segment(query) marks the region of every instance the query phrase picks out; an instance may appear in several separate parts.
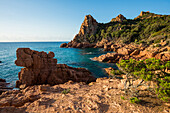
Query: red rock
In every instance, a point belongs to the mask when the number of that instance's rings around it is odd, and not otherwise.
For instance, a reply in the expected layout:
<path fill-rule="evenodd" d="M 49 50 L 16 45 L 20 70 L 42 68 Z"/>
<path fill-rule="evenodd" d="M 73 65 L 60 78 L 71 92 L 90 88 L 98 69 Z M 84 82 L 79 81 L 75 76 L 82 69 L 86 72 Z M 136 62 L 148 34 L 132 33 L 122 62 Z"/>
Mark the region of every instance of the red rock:
<path fill-rule="evenodd" d="M 48 58 L 52 58 L 56 55 L 54 53 L 50 51 L 48 54 Z"/>
<path fill-rule="evenodd" d="M 91 35 L 95 33 L 98 27 L 98 22 L 90 15 L 86 15 L 82 24 L 81 25 L 79 32 L 74 38 L 73 41 L 78 42 L 78 41 L 82 42 L 86 42 L 86 37 L 87 35 Z"/>
<path fill-rule="evenodd" d="M 52 85 L 64 83 L 70 80 L 74 81 L 75 82 L 84 82 L 88 83 L 94 81 L 95 81 L 95 79 L 88 70 L 87 70 L 83 68 L 74 68 L 70 67 L 65 64 L 57 64 L 57 59 L 54 59 L 54 54 L 53 52 L 49 52 L 48 54 L 44 52 L 33 51 L 33 50 L 26 48 L 18 48 L 17 51 L 17 60 L 15 61 L 17 66 L 22 66 L 26 68 L 22 68 L 18 75 L 19 79 L 16 83 L 16 87 L 20 87 L 20 85 L 30 86 L 34 85 L 43 84 L 48 84 Z M 25 53 L 25 49 L 29 50 L 31 54 Z M 32 62 L 31 63 L 27 62 L 27 58 L 28 59 Z"/>
<path fill-rule="evenodd" d="M 66 47 L 67 45 L 67 43 L 62 43 L 60 46 L 60 48 Z"/>
<path fill-rule="evenodd" d="M 118 62 L 120 58 L 124 57 L 124 55 L 115 53 L 107 53 L 107 54 L 99 56 L 100 57 L 95 57 L 91 59 L 94 60 L 102 62 L 108 62 L 117 63 Z"/>
<path fill-rule="evenodd" d="M 118 54 L 130 55 L 130 54 L 133 50 L 128 48 L 122 47 L 123 48 L 119 48 L 117 51 Z"/>

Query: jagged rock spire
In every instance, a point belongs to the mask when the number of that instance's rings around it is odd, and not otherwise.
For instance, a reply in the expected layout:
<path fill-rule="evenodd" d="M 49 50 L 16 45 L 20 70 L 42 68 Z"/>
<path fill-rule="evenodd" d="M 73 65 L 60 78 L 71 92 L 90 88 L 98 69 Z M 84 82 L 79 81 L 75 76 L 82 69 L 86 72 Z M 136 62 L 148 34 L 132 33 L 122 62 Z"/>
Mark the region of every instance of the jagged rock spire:
<path fill-rule="evenodd" d="M 81 25 L 79 32 L 74 38 L 73 41 L 77 41 L 80 40 L 85 42 L 86 40 L 87 35 L 89 35 L 89 36 L 95 33 L 98 26 L 98 22 L 89 14 L 90 15 L 86 15 L 82 24 Z"/>

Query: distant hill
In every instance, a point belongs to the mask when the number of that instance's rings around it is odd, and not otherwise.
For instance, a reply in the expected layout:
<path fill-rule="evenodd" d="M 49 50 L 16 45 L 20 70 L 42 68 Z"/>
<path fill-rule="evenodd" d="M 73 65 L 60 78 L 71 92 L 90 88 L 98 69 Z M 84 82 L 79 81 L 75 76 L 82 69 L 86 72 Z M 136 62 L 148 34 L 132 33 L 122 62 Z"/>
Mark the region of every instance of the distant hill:
<path fill-rule="evenodd" d="M 84 22 L 82 24 L 79 32 L 75 37 L 73 41 L 80 42 L 86 42 L 95 43 L 102 40 L 102 39 L 106 39 L 110 41 L 121 41 L 125 43 L 129 43 L 130 42 L 148 39 L 160 35 L 158 36 L 163 37 L 170 38 L 170 15 L 160 15 L 152 13 L 148 12 L 150 11 L 144 12 L 142 11 L 139 16 L 133 19 L 127 19 L 122 15 L 121 14 L 114 18 L 108 23 L 102 24 L 104 23 L 99 23 L 90 15 L 85 16 Z"/>

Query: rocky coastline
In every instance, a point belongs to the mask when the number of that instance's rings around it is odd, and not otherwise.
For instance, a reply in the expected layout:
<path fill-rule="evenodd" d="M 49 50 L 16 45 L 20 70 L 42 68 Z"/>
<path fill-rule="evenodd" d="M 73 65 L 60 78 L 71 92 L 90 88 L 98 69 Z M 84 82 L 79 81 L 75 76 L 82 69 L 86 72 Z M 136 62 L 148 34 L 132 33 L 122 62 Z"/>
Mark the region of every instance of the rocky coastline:
<path fill-rule="evenodd" d="M 124 113 L 135 112 L 151 112 L 166 113 L 170 112 L 169 107 L 170 106 L 169 102 L 164 102 L 157 98 L 157 95 L 147 91 L 148 87 L 152 88 L 155 86 L 155 82 L 149 81 L 146 82 L 146 86 L 139 86 L 142 101 L 138 104 L 129 102 L 129 96 L 124 89 L 128 74 L 120 74 L 121 79 L 113 78 L 97 78 L 93 77 L 89 71 L 83 68 L 75 68 L 68 66 L 65 64 L 57 64 L 57 59 L 54 58 L 54 52 L 48 52 L 50 53 L 34 51 L 29 48 L 18 48 L 16 52 L 17 58 L 15 65 L 23 67 L 18 74 L 19 79 L 16 83 L 16 87 L 20 90 L 3 91 L 0 97 L 0 112 L 5 113 L 19 113 L 36 112 L 43 113 L 41 112 L 60 113 L 96 113 L 115 112 L 119 113 L 126 112 Z M 101 39 L 95 39 L 95 42 L 93 36 L 103 24 L 98 23 L 91 15 L 86 15 L 79 32 L 74 38 L 73 40 L 68 43 L 64 43 L 59 47 L 72 48 L 103 48 L 104 51 L 110 51 L 114 53 L 108 53 L 91 59 L 100 62 L 114 63 L 118 63 L 122 60 L 134 59 L 138 61 L 143 60 L 150 58 L 155 58 L 165 62 L 170 60 L 170 42 L 167 36 L 158 36 L 160 42 L 154 43 L 157 37 L 148 39 L 149 43 L 143 42 L 139 43 L 134 41 L 130 43 L 123 43 L 118 39 L 115 41 L 113 41 L 108 37 Z M 163 17 L 162 15 L 158 15 L 148 12 L 141 12 L 141 14 L 133 20 L 150 18 L 155 17 Z M 121 14 L 111 20 L 111 24 L 120 23 L 128 20 Z M 112 70 L 117 70 L 111 67 L 104 70 L 110 75 Z M 135 80 L 134 84 L 138 85 L 142 80 Z M 117 27 L 116 30 L 121 30 L 121 27 Z M 2 80 L 3 84 L 7 85 L 4 80 Z"/>
<path fill-rule="evenodd" d="M 100 55 L 102 56 L 92 58 L 92 60 L 94 60 L 102 62 L 115 63 L 119 63 L 123 58 L 123 60 L 127 60 L 131 58 L 131 59 L 140 60 L 144 60 L 149 58 L 153 58 L 160 59 L 163 61 L 169 61 L 170 59 L 170 52 L 169 42 L 162 40 L 160 41 L 162 42 L 155 44 L 154 43 L 149 45 L 145 44 L 137 44 L 133 43 L 129 44 L 114 44 L 110 45 L 108 44 L 104 46 L 104 50 L 107 51 L 113 51 L 116 53 L 108 53 L 104 55 Z"/>
<path fill-rule="evenodd" d="M 97 78 L 92 77 L 90 72 L 84 69 L 80 68 L 73 68 L 68 66 L 64 64 L 57 64 L 57 60 L 54 57 L 53 51 L 48 53 L 35 51 L 28 48 L 17 48 L 17 60 L 15 61 L 16 65 L 24 67 L 18 75 L 19 79 L 16 84 L 21 90 L 15 90 L 7 91 L 3 92 L 0 96 L 0 112 L 6 113 L 10 113 L 12 112 L 16 113 L 37 112 L 89 112 L 93 113 L 100 112 L 112 112 L 113 110 L 116 112 L 133 112 L 137 111 L 144 112 L 156 112 L 160 113 L 165 112 L 169 113 L 169 104 L 159 100 L 156 96 L 151 93 L 146 92 L 149 96 L 142 98 L 144 102 L 140 104 L 129 103 L 128 96 L 123 89 L 126 79 L 126 75 L 120 75 L 124 79 L 108 78 Z M 153 50 L 159 50 L 158 54 L 163 54 L 161 58 L 164 62 L 170 58 L 166 56 L 168 47 L 163 40 L 160 44 L 159 48 L 154 49 L 150 49 L 150 46 L 146 47 L 142 45 L 134 46 L 133 44 L 127 45 L 112 45 L 104 46 L 105 50 L 118 51 L 115 53 L 107 53 L 106 55 L 94 58 L 92 59 L 104 62 L 112 63 L 119 62 L 119 59 L 126 58 L 125 56 L 132 56 L 132 53 L 137 56 L 147 48 L 154 52 Z M 141 86 L 140 88 L 144 93 L 148 86 Z M 106 69 L 107 73 L 115 69 L 111 68 Z M 149 82 L 150 87 L 154 87 L 155 83 Z M 148 58 L 148 52 L 145 57 L 144 55 L 142 58 Z M 137 57 L 135 58 L 140 60 L 141 57 Z M 137 84 L 141 81 L 137 81 L 135 83 Z M 150 96 L 154 97 L 155 98 L 150 99 Z M 122 95 L 125 100 L 121 99 Z M 135 52 L 136 50 L 140 50 L 139 52 Z M 152 105 L 154 107 L 148 107 Z M 52 77 L 52 79 L 48 78 Z"/>

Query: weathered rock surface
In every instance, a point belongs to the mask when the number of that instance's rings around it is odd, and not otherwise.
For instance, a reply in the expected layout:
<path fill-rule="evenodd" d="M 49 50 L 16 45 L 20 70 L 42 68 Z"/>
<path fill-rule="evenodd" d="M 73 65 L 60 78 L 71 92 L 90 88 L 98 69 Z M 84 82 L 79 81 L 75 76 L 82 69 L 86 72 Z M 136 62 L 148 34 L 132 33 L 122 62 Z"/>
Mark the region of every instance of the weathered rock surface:
<path fill-rule="evenodd" d="M 107 54 L 99 56 L 100 57 L 95 57 L 91 59 L 93 60 L 103 62 L 115 63 L 119 62 L 119 59 L 125 56 L 125 55 L 114 53 L 107 53 Z"/>
<path fill-rule="evenodd" d="M 150 94 L 150 97 L 139 97 L 139 98 L 144 100 L 144 103 L 140 104 L 134 104 L 130 103 L 128 99 L 129 98 L 123 91 L 119 89 L 119 86 L 122 85 L 124 79 L 120 80 L 121 79 L 116 79 L 98 78 L 95 83 L 93 82 L 88 85 L 82 83 L 78 83 L 68 82 L 64 84 L 54 85 L 55 86 L 43 85 L 39 85 L 29 86 L 26 88 L 22 90 L 15 90 L 6 92 L 1 95 L 0 96 L 0 113 L 56 113 L 92 113 L 109 113 L 113 112 L 120 113 L 126 113 L 137 112 L 146 113 L 150 112 L 155 113 L 169 112 L 169 108 L 165 104 L 165 103 L 156 98 L 149 98 L 154 96 L 156 95 Z M 69 89 L 69 92 L 64 94 L 63 92 L 67 90 Z M 121 99 L 121 95 L 122 96 L 126 99 L 125 100 Z"/>
<path fill-rule="evenodd" d="M 90 15 L 86 15 L 82 24 L 81 25 L 79 32 L 74 38 L 73 41 L 80 42 L 86 42 L 87 41 L 86 37 L 87 35 L 91 35 L 95 33 L 97 29 L 98 25 L 98 22 Z"/>
<path fill-rule="evenodd" d="M 22 68 L 18 75 L 19 79 L 20 80 L 16 81 L 16 87 L 24 87 L 33 85 L 44 84 L 48 84 L 52 85 L 64 83 L 70 80 L 74 81 L 75 82 L 84 82 L 88 83 L 94 81 L 95 81 L 95 79 L 88 70 L 87 70 L 83 68 L 74 68 L 70 67 L 65 64 L 57 64 L 57 59 L 53 58 L 54 57 L 54 53 L 53 52 L 49 52 L 48 54 L 45 52 L 40 52 L 32 50 L 28 48 L 18 48 L 17 51 L 17 60 L 15 61 L 15 65 L 25 67 L 23 68 Z"/>

